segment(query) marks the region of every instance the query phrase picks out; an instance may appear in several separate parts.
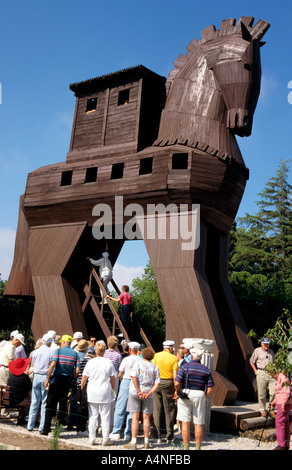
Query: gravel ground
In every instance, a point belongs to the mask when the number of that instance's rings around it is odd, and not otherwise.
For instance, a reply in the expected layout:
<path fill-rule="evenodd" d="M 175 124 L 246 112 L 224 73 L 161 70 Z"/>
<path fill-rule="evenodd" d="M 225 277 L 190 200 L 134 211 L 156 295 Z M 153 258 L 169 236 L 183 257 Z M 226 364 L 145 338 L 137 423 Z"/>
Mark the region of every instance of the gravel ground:
<path fill-rule="evenodd" d="M 219 450 L 223 451 L 232 450 L 273 450 L 277 444 L 276 442 L 260 442 L 249 438 L 223 434 L 206 433 L 202 445 L 202 450 Z M 74 431 L 67 431 L 65 427 L 60 436 L 59 442 L 67 445 L 71 445 L 73 449 L 81 449 L 109 451 L 127 451 L 124 447 L 124 440 L 113 441 L 111 446 L 102 446 L 102 439 L 101 434 L 97 434 L 96 444 L 93 446 L 89 444 L 89 440 L 87 435 L 81 437 Z M 175 435 L 175 439 L 174 443 L 170 444 L 166 442 L 157 443 L 156 439 L 150 439 L 150 451 L 179 451 L 183 450 L 181 434 L 178 431 Z M 29 432 L 23 425 L 7 424 L 0 423 L 0 431 L 8 432 L 15 434 L 16 442 L 11 444 L 17 445 L 17 436 L 29 435 L 32 438 L 41 436 L 37 430 Z M 138 436 L 137 445 L 137 450 L 143 450 L 143 436 Z M 190 451 L 195 449 L 195 442 L 193 437 L 190 442 Z M 42 436 L 42 439 L 52 440 L 52 432 L 47 436 Z"/>

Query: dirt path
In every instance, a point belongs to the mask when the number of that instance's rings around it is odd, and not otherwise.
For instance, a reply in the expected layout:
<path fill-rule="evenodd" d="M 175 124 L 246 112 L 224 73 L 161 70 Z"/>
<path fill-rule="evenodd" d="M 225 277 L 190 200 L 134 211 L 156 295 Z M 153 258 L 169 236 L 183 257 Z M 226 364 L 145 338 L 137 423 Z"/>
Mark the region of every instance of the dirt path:
<path fill-rule="evenodd" d="M 5 445 L 13 446 L 19 450 L 51 450 L 51 439 L 40 436 L 33 435 L 27 434 L 23 434 L 12 431 L 4 431 L 0 429 L 0 446 L 4 444 Z M 58 450 L 88 450 L 88 447 L 75 446 L 71 444 L 67 445 L 63 442 L 58 441 Z"/>

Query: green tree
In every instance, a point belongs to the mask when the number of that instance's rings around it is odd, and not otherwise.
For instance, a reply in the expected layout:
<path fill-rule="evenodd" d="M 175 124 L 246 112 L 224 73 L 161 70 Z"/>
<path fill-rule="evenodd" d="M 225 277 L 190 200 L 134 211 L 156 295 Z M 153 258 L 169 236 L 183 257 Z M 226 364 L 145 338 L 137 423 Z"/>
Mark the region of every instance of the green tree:
<path fill-rule="evenodd" d="M 284 308 L 292 309 L 292 213 L 291 200 L 292 188 L 288 181 L 289 167 L 288 161 L 281 161 L 275 176 L 270 178 L 263 191 L 259 194 L 260 199 L 257 203 L 259 210 L 255 215 L 246 214 L 246 216 L 238 219 L 232 228 L 231 235 L 231 244 L 229 260 L 229 278 L 240 307 L 249 328 L 254 328 L 258 331 L 263 333 L 275 320 L 280 315 Z"/>
<path fill-rule="evenodd" d="M 18 329 L 22 333 L 23 333 L 28 343 L 31 341 L 31 323 L 34 305 L 34 301 L 24 298 L 10 298 L 3 295 L 6 284 L 6 281 L 3 281 L 0 276 L 0 323 L 1 327 L 0 332 L 0 338 L 8 339 L 11 331 Z"/>
<path fill-rule="evenodd" d="M 292 371 L 292 364 L 289 358 L 289 353 L 288 349 L 292 341 L 292 316 L 290 312 L 286 309 L 284 309 L 282 314 L 276 321 L 274 326 L 266 331 L 264 336 L 268 337 L 272 346 L 276 353 L 274 359 L 274 364 L 269 363 L 265 370 L 272 375 L 275 371 L 282 372 L 289 378 Z M 249 334 L 250 337 L 256 338 L 257 334 L 252 330 Z M 256 339 L 260 342 L 259 338 Z"/>
<path fill-rule="evenodd" d="M 149 261 L 145 268 L 141 278 L 138 277 L 133 280 L 132 285 L 133 310 L 139 323 L 145 332 L 155 350 L 160 349 L 165 337 L 165 316 L 156 281 L 151 263 Z"/>

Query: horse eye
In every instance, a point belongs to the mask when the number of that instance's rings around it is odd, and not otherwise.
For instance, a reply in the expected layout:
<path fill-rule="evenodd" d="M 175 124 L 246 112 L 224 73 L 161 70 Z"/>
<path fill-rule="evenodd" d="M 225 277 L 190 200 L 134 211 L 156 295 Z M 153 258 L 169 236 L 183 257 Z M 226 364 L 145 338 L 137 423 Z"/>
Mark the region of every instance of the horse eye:
<path fill-rule="evenodd" d="M 245 69 L 249 71 L 253 70 L 252 69 L 251 65 L 247 63 L 245 63 L 244 66 Z"/>

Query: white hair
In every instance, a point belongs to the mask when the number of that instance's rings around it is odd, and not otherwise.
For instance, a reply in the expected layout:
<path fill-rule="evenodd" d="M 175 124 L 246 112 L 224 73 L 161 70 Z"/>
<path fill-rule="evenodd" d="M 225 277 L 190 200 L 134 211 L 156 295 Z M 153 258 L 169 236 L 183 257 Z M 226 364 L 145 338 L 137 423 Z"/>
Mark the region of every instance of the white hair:
<path fill-rule="evenodd" d="M 200 348 L 193 348 L 190 350 L 193 360 L 200 361 L 200 360 L 202 357 L 204 353 L 204 349 Z"/>

